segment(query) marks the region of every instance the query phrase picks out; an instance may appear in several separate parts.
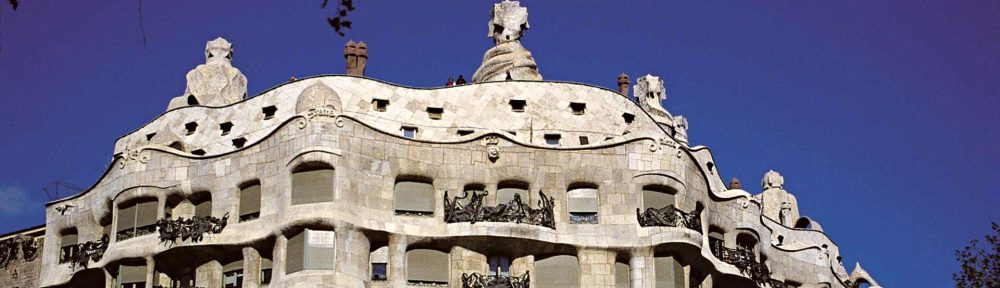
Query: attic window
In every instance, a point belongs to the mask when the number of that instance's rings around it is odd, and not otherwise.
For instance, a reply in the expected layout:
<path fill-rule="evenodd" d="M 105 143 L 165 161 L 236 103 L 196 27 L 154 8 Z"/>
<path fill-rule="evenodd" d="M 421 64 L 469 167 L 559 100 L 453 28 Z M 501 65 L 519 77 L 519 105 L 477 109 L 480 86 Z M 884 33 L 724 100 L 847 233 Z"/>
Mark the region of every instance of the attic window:
<path fill-rule="evenodd" d="M 517 134 L 517 132 L 513 130 L 506 130 L 508 131 L 504 131 L 512 135 L 516 136 Z"/>
<path fill-rule="evenodd" d="M 199 156 L 202 156 L 206 154 L 206 151 L 203 149 L 198 149 L 190 152 L 192 153 L 191 154 Z"/>
<path fill-rule="evenodd" d="M 712 162 L 707 162 L 706 164 L 707 168 L 711 174 L 714 174 L 714 163 Z"/>
<path fill-rule="evenodd" d="M 404 138 L 414 139 L 418 131 L 417 127 L 409 126 L 402 126 L 401 130 Z"/>
<path fill-rule="evenodd" d="M 577 102 L 570 102 L 570 107 L 574 115 L 585 115 L 586 105 L 585 103 Z"/>
<path fill-rule="evenodd" d="M 191 106 L 195 106 L 200 105 L 200 104 L 197 98 L 193 95 L 189 95 L 187 98 L 187 104 Z"/>
<path fill-rule="evenodd" d="M 234 125 L 230 122 L 220 123 L 220 129 L 222 130 L 222 134 L 220 135 L 227 135 L 230 133 L 233 126 Z"/>
<path fill-rule="evenodd" d="M 277 110 L 276 106 L 272 105 L 273 106 L 262 107 L 262 111 L 264 115 L 264 120 L 272 119 L 274 117 Z"/>
<path fill-rule="evenodd" d="M 460 136 L 464 136 L 469 135 L 475 132 L 473 131 L 475 130 L 467 129 L 459 129 L 457 132 L 458 135 Z"/>
<path fill-rule="evenodd" d="M 178 141 L 175 141 L 168 145 L 168 147 L 172 148 L 179 151 L 184 151 L 184 147 L 182 143 Z"/>
<path fill-rule="evenodd" d="M 510 100 L 509 103 L 511 106 L 513 112 L 523 112 L 525 111 L 526 101 L 524 100 Z"/>
<path fill-rule="evenodd" d="M 626 124 L 630 124 L 634 121 L 635 117 L 636 116 L 630 113 L 623 113 L 622 116 Z"/>
<path fill-rule="evenodd" d="M 243 137 L 241 137 L 232 140 L 232 143 L 235 148 L 243 148 L 245 144 L 247 141 L 247 139 Z"/>
<path fill-rule="evenodd" d="M 198 125 L 196 122 L 190 122 L 185 124 L 186 134 L 187 135 L 191 135 L 195 133 L 197 129 Z"/>
<path fill-rule="evenodd" d="M 442 115 L 444 111 L 443 108 L 439 107 L 427 107 L 426 111 L 427 111 L 429 118 L 437 120 L 442 118 Z"/>
<path fill-rule="evenodd" d="M 374 99 L 372 103 L 375 111 L 380 112 L 385 112 L 387 109 L 388 104 L 389 106 L 389 101 L 384 99 Z"/>
<path fill-rule="evenodd" d="M 579 137 L 580 145 L 587 145 L 589 144 L 589 140 L 587 136 L 581 136 Z"/>
<path fill-rule="evenodd" d="M 150 133 L 145 136 L 147 141 L 151 141 L 155 136 L 157 133 L 153 132 L 155 133 Z"/>
<path fill-rule="evenodd" d="M 555 146 L 559 146 L 560 144 L 561 135 L 559 134 L 545 134 L 544 137 L 545 143 L 548 145 Z"/>

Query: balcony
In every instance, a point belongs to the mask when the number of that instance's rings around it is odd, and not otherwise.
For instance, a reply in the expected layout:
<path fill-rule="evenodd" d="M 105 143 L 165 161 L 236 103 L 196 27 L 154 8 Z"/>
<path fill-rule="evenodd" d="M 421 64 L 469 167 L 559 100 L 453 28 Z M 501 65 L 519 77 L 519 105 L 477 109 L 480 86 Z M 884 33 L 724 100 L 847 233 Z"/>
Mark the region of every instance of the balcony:
<path fill-rule="evenodd" d="M 657 226 L 674 227 L 683 227 L 700 232 L 701 230 L 701 224 L 700 215 L 702 210 L 700 207 L 691 213 L 686 213 L 676 208 L 671 204 L 659 209 L 647 208 L 645 212 L 640 212 L 641 210 L 637 208 L 636 210 L 638 222 L 642 227 L 653 227 Z"/>
<path fill-rule="evenodd" d="M 195 216 L 189 219 L 181 218 L 174 219 L 164 218 L 157 221 L 155 226 L 159 228 L 159 237 L 162 243 L 169 242 L 175 244 L 179 237 L 182 240 L 189 240 L 192 242 L 199 242 L 203 239 L 205 234 L 220 234 L 227 224 L 229 215 L 227 212 L 222 218 L 207 216 Z"/>
<path fill-rule="evenodd" d="M 116 241 L 122 241 L 136 237 L 142 236 L 155 233 L 157 227 L 154 223 L 149 225 L 141 226 L 139 227 L 131 228 L 117 232 L 117 236 Z"/>
<path fill-rule="evenodd" d="M 468 222 L 474 224 L 478 222 L 511 222 L 542 226 L 555 229 L 553 209 L 554 205 L 554 199 L 547 197 L 544 193 L 539 192 L 540 198 L 537 209 L 531 208 L 521 200 L 520 194 L 515 194 L 513 199 L 508 203 L 495 206 L 485 206 L 483 202 L 488 192 L 477 193 L 473 192 L 468 193 L 463 197 L 456 197 L 450 200 L 446 191 L 444 197 L 444 219 L 446 223 L 455 223 Z"/>
<path fill-rule="evenodd" d="M 90 241 L 71 246 L 62 247 L 63 253 L 61 256 L 60 263 L 70 262 L 73 268 L 81 267 L 83 269 L 87 269 L 90 261 L 96 262 L 101 260 L 110 243 L 109 235 L 105 234 L 99 241 Z M 61 258 L 65 255 L 65 259 Z"/>
<path fill-rule="evenodd" d="M 478 273 L 473 273 L 470 275 L 463 273 L 462 278 L 462 288 L 528 288 L 530 283 L 529 273 L 526 272 L 523 276 L 493 275 L 482 275 Z"/>
<path fill-rule="evenodd" d="M 774 287 L 784 287 L 784 283 L 769 278 L 771 274 L 764 260 L 757 262 L 754 251 L 742 248 L 731 249 L 718 244 L 711 245 L 712 254 L 721 261 L 735 266 L 740 272 L 748 277 L 759 285 L 770 284 Z M 780 283 L 779 286 L 775 286 L 776 283 Z"/>

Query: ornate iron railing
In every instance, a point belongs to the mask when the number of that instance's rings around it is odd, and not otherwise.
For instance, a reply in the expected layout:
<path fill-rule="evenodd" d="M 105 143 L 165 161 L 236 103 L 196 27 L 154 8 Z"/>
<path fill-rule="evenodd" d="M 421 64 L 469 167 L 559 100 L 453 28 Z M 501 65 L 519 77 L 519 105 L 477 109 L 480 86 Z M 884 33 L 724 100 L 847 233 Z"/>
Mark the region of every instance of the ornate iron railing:
<path fill-rule="evenodd" d="M 448 223 L 468 222 L 473 224 L 477 222 L 508 222 L 523 223 L 542 226 L 555 229 L 554 212 L 554 199 L 548 197 L 540 191 L 539 209 L 533 209 L 521 200 L 520 194 L 515 194 L 513 199 L 508 203 L 495 206 L 485 206 L 483 202 L 488 192 L 479 193 L 469 192 L 463 197 L 456 197 L 450 200 L 446 191 L 444 197 L 444 220 Z M 466 198 L 470 198 L 467 203 L 462 204 Z"/>
<path fill-rule="evenodd" d="M 700 215 L 702 210 L 700 207 L 690 213 L 686 213 L 676 208 L 672 205 L 668 205 L 660 209 L 648 208 L 643 213 L 638 207 L 636 210 L 638 222 L 642 227 L 658 226 L 679 227 L 684 227 L 701 232 L 701 219 Z"/>
<path fill-rule="evenodd" d="M 598 213 L 570 213 L 569 217 L 571 224 L 598 224 Z"/>
<path fill-rule="evenodd" d="M 155 233 L 157 228 L 156 224 L 152 224 L 148 225 L 142 226 L 128 229 L 117 232 L 117 236 L 116 241 L 121 241 L 136 237 L 147 235 Z"/>
<path fill-rule="evenodd" d="M 217 234 L 222 232 L 228 221 L 229 214 L 227 213 L 221 218 L 206 216 L 195 216 L 189 219 L 182 218 L 172 219 L 164 218 L 157 221 L 156 225 L 159 229 L 159 236 L 161 243 L 176 243 L 177 239 L 185 240 L 189 240 L 193 242 L 200 242 L 207 233 Z"/>
<path fill-rule="evenodd" d="M 88 266 L 90 261 L 94 261 L 96 262 L 101 260 L 110 243 L 109 235 L 104 234 L 100 240 L 96 241 L 90 241 L 77 244 L 76 249 L 77 253 L 71 263 L 71 267 L 81 267 L 85 270 Z"/>
<path fill-rule="evenodd" d="M 765 262 L 756 260 L 755 253 L 751 250 L 740 248 L 733 249 L 725 247 L 713 245 L 711 248 L 713 255 L 721 261 L 736 266 L 741 273 L 748 276 L 752 280 L 759 285 L 770 284 L 775 288 L 774 283 L 781 283 L 770 278 L 771 273 Z M 785 287 L 782 282 L 780 287 Z"/>
<path fill-rule="evenodd" d="M 463 272 L 462 279 L 462 288 L 530 288 L 530 279 L 528 271 L 524 275 L 520 276 L 490 275 L 482 275 L 478 273 L 467 274 Z"/>
<path fill-rule="evenodd" d="M 19 254 L 24 261 L 32 261 L 38 257 L 38 246 L 33 236 L 17 235 L 17 236 L 0 241 L 0 268 L 4 268 L 17 259 Z"/>

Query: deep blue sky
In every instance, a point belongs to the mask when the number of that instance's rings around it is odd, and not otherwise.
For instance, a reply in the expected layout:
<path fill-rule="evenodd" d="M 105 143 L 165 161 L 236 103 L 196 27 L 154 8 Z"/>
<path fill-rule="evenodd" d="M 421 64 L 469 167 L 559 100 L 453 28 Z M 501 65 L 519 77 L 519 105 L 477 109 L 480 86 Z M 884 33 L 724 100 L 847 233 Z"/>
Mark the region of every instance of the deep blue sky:
<path fill-rule="evenodd" d="M 1000 221 L 1000 127 L 1000 1 L 772 1 L 706 2 L 628 1 L 527 1 L 531 26 L 522 43 L 532 52 L 545 79 L 584 82 L 612 88 L 620 71 L 636 78 L 647 73 L 662 76 L 668 89 L 667 109 L 689 117 L 691 143 L 711 147 L 723 178 L 739 177 L 756 194 L 762 174 L 771 168 L 785 175 L 787 189 L 798 197 L 801 212 L 818 221 L 840 246 L 849 270 L 858 260 L 886 287 L 947 287 L 956 268 L 953 251 L 989 231 L 989 221 Z M 185 73 L 204 60 L 204 43 L 221 35 L 236 44 L 235 65 L 248 77 L 250 96 L 293 77 L 345 72 L 341 49 L 348 38 L 364 40 L 371 47 L 367 76 L 418 87 L 440 86 L 450 76 L 472 75 L 492 41 L 486 37 L 490 1 L 360 1 L 350 17 L 356 26 L 345 39 L 338 36 L 323 21 L 333 9 L 321 10 L 318 1 L 183 1 L 145 1 L 143 8 L 148 42 L 142 45 L 136 1 L 23 1 L 15 13 L 4 0 L 0 8 L 0 138 L 0 232 L 44 223 L 44 185 L 58 179 L 89 187 L 110 162 L 114 140 L 164 111 L 170 98 L 183 93 Z"/>

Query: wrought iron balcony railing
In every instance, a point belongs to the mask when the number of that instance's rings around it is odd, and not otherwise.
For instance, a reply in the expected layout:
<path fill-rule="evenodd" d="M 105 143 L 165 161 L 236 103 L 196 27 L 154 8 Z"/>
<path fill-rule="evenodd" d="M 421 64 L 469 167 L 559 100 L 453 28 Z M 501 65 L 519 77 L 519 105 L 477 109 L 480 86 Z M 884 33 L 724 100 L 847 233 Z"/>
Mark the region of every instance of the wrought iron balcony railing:
<path fill-rule="evenodd" d="M 711 248 L 713 255 L 721 261 L 736 266 L 740 272 L 748 277 L 759 285 L 769 284 L 773 287 L 784 287 L 784 283 L 774 280 L 770 278 L 771 273 L 764 260 L 758 261 L 757 262 L 754 251 L 746 249 L 740 248 L 735 249 L 724 247 L 720 245 L 712 245 Z M 778 282 L 782 286 L 773 286 Z"/>
<path fill-rule="evenodd" d="M 118 231 L 116 241 L 121 241 L 133 238 L 150 234 L 155 233 L 157 227 L 155 223 L 148 225 L 126 229 L 127 230 Z"/>
<path fill-rule="evenodd" d="M 217 234 L 222 232 L 228 221 L 229 214 L 227 213 L 221 218 L 206 216 L 195 216 L 189 219 L 180 218 L 174 219 L 163 218 L 157 221 L 155 225 L 159 228 L 159 236 L 161 243 L 176 243 L 177 239 L 185 240 L 189 240 L 193 242 L 200 242 L 207 233 Z"/>
<path fill-rule="evenodd" d="M 686 213 L 676 208 L 672 205 L 668 205 L 659 209 L 647 208 L 645 212 L 641 212 L 639 208 L 636 209 L 637 217 L 640 226 L 644 227 L 657 226 L 680 227 L 684 227 L 701 232 L 701 222 L 700 215 L 702 210 L 701 207 L 690 213 Z"/>
<path fill-rule="evenodd" d="M 96 262 L 101 260 L 110 243 L 109 235 L 104 234 L 100 240 L 96 241 L 89 241 L 77 244 L 75 249 L 76 255 L 71 259 L 66 259 L 71 262 L 71 267 L 81 267 L 85 270 L 88 266 L 90 261 L 94 261 Z"/>
<path fill-rule="evenodd" d="M 529 274 L 527 271 L 524 275 L 520 276 L 494 275 L 482 275 L 478 273 L 467 274 L 463 273 L 462 278 L 462 288 L 529 288 L 530 282 Z"/>
<path fill-rule="evenodd" d="M 17 236 L 0 241 L 0 268 L 6 268 L 9 264 L 17 259 L 19 254 L 24 261 L 32 261 L 38 256 L 38 246 L 33 237 L 25 235 L 19 235 Z"/>
<path fill-rule="evenodd" d="M 444 196 L 444 219 L 446 223 L 468 222 L 473 224 L 477 222 L 508 222 L 523 223 L 542 226 L 555 229 L 553 212 L 554 204 L 554 199 L 547 197 L 544 193 L 540 192 L 539 208 L 535 209 L 531 208 L 522 201 L 519 194 L 515 194 L 513 199 L 508 203 L 495 206 L 484 206 L 484 199 L 488 192 L 479 193 L 473 192 L 466 193 L 465 197 L 457 197 L 449 199 L 447 190 Z"/>

